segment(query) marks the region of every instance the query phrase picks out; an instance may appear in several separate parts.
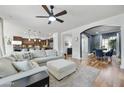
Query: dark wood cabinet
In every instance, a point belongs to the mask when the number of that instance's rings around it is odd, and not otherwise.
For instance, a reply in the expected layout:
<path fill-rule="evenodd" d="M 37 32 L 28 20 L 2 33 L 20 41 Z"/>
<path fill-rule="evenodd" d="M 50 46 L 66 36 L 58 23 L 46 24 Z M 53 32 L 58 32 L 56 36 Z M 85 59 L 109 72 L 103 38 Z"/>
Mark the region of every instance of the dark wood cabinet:
<path fill-rule="evenodd" d="M 39 46 L 41 50 L 42 48 L 47 49 L 53 49 L 53 38 L 48 39 L 44 40 L 38 39 L 39 38 L 33 39 L 28 40 L 30 39 L 28 38 L 23 38 L 18 36 L 14 36 L 13 39 L 15 41 L 21 41 L 22 43 L 22 45 L 13 45 L 14 50 L 17 51 L 19 50 L 20 52 L 23 48 L 24 49 L 30 50 L 28 49 L 33 48 L 35 49 L 35 47 Z"/>
<path fill-rule="evenodd" d="M 67 48 L 67 53 L 68 55 L 72 55 L 72 48 Z"/>

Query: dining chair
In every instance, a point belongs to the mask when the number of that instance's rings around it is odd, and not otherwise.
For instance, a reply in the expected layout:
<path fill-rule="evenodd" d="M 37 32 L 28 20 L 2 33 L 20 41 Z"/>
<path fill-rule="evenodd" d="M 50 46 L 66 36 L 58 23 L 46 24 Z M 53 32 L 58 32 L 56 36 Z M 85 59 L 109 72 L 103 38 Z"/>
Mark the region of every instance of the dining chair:
<path fill-rule="evenodd" d="M 112 49 L 106 53 L 105 56 L 110 57 L 110 61 L 112 61 L 113 49 Z"/>
<path fill-rule="evenodd" d="M 103 59 L 104 54 L 103 53 L 102 49 L 96 49 L 96 53 L 95 51 L 96 57 L 98 59 Z"/>

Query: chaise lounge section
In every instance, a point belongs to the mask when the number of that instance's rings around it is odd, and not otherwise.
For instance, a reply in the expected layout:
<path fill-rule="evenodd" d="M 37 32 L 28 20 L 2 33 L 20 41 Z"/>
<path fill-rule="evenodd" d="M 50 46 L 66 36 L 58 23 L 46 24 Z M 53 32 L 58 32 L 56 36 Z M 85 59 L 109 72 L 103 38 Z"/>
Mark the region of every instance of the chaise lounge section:
<path fill-rule="evenodd" d="M 32 75 L 43 71 L 48 72 L 47 69 L 47 67 L 45 66 L 40 66 L 42 67 L 38 66 L 34 67 L 34 66 L 31 68 L 25 71 L 21 71 L 17 70 L 13 64 L 14 63 L 13 59 L 10 58 L 12 57 L 3 57 L 1 58 L 0 59 L 0 87 L 11 87 L 12 82 L 19 79 L 27 77 Z M 23 70 L 25 67 L 23 64 L 22 66 Z M 17 61 L 16 63 L 18 63 Z"/>
<path fill-rule="evenodd" d="M 14 53 L 9 56 L 4 57 L 0 58 L 0 86 L 7 87 L 7 86 L 10 87 L 12 82 L 13 81 L 29 76 L 39 72 L 45 71 L 48 72 L 47 70 L 46 63 L 51 60 L 54 60 L 59 59 L 64 57 L 59 55 L 58 55 L 56 51 L 57 50 L 33 50 L 35 51 L 25 52 Z M 37 63 L 32 65 L 35 65 L 33 66 L 31 67 L 33 68 L 26 70 L 24 68 L 27 66 L 24 66 L 25 64 L 25 62 L 30 63 Z M 20 67 L 21 65 L 23 70 L 24 69 L 24 71 L 19 71 Z M 18 63 L 24 63 L 24 64 L 19 65 Z M 19 69 L 18 69 L 14 66 L 18 66 Z"/>

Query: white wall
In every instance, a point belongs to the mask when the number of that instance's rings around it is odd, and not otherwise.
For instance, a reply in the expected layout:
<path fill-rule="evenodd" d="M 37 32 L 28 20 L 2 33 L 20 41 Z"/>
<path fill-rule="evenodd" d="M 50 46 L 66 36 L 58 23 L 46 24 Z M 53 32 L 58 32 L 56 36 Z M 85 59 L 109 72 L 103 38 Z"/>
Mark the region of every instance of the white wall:
<path fill-rule="evenodd" d="M 121 26 L 122 32 L 121 30 L 121 35 L 122 35 L 124 35 L 124 28 L 123 30 L 124 26 L 123 27 L 124 24 L 124 14 L 121 14 L 121 15 L 110 17 L 112 18 L 108 18 L 104 20 L 99 21 L 86 25 L 67 31 L 62 33 L 72 33 L 72 44 L 73 52 L 72 57 L 75 58 L 80 59 L 80 33 L 85 30 L 92 27 L 100 25 L 116 26 Z M 124 42 L 123 44 L 124 40 L 124 37 L 122 36 L 121 39 L 122 45 L 121 43 L 122 47 L 121 46 L 122 50 L 122 60 L 121 61 L 123 65 L 120 67 L 124 68 L 124 62 L 123 64 L 124 60 L 124 48 L 123 50 L 124 46 Z M 76 42 L 75 38 L 79 38 L 78 39 Z M 61 50 L 63 50 L 62 48 Z"/>
<path fill-rule="evenodd" d="M 64 53 L 67 53 L 67 48 L 72 48 L 72 35 L 67 35 L 65 34 L 63 39 L 65 40 L 63 40 L 64 46 Z M 70 44 L 67 46 L 64 44 L 66 43 Z"/>
<path fill-rule="evenodd" d="M 3 47 L 3 38 L 2 34 L 3 36 L 2 27 L 2 19 L 0 17 L 0 58 L 3 54 L 3 50 L 4 52 Z"/>
<path fill-rule="evenodd" d="M 82 34 L 82 58 L 87 57 L 88 51 L 88 37 L 87 36 Z"/>
<path fill-rule="evenodd" d="M 120 48 L 119 50 L 120 46 L 119 48 L 120 42 L 119 38 L 120 40 L 119 35 L 119 33 L 117 33 L 117 37 L 116 41 L 117 39 L 116 44 L 116 52 L 117 54 L 115 55 L 119 56 L 120 54 Z"/>
<path fill-rule="evenodd" d="M 60 53 L 61 43 L 61 34 L 57 32 L 58 33 L 54 33 L 53 36 L 53 49 L 54 49 L 59 53 Z"/>
<path fill-rule="evenodd" d="M 12 53 L 13 51 L 13 45 L 12 44 L 10 45 L 7 44 L 9 37 L 11 41 L 12 39 L 13 41 L 13 36 L 23 36 L 24 37 L 25 36 L 25 32 L 28 30 L 24 27 L 9 20 L 5 20 L 4 18 L 3 23 L 3 28 L 4 36 L 5 44 L 5 48 L 6 52 L 5 50 L 6 54 L 7 55 L 8 55 Z"/>
<path fill-rule="evenodd" d="M 124 68 L 124 25 L 122 26 L 121 27 L 121 66 L 120 66 L 123 70 Z"/>

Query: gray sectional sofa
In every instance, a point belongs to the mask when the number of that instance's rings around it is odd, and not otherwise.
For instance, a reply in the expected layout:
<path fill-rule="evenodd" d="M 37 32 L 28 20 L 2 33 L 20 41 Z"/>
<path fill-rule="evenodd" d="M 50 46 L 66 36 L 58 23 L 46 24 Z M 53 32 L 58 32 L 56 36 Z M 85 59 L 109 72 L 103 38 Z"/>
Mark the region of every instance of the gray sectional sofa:
<path fill-rule="evenodd" d="M 14 61 L 27 60 L 31 61 L 36 62 L 40 65 L 43 66 L 41 65 L 45 65 L 43 64 L 50 60 L 53 60 L 63 58 L 63 56 L 59 54 L 58 54 L 56 50 L 32 50 L 34 51 L 26 52 L 17 52 L 10 55 L 11 59 L 12 57 Z"/>
<path fill-rule="evenodd" d="M 46 66 L 46 62 L 47 62 L 51 60 L 55 60 L 58 59 L 63 58 L 63 56 L 59 54 L 58 54 L 56 50 L 41 50 L 41 52 L 36 50 L 35 52 L 33 51 L 31 52 L 33 56 L 35 55 L 35 58 L 31 59 L 31 61 L 36 62 L 41 66 L 43 66 L 45 62 L 45 64 Z M 38 54 L 41 56 L 37 56 L 34 54 Z"/>
<path fill-rule="evenodd" d="M 33 50 L 35 51 L 25 52 L 14 53 L 9 56 L 4 57 L 0 58 L 0 86 L 10 86 L 11 81 L 13 81 L 24 77 L 29 76 L 33 74 L 37 73 L 41 71 L 47 71 L 46 63 L 50 60 L 54 60 L 59 59 L 64 57 L 62 55 L 58 55 L 58 53 L 54 50 Z M 18 71 L 14 66 L 13 64 L 14 62 L 25 61 L 25 60 L 29 62 L 34 62 L 39 64 L 39 66 L 26 71 L 18 72 Z"/>

